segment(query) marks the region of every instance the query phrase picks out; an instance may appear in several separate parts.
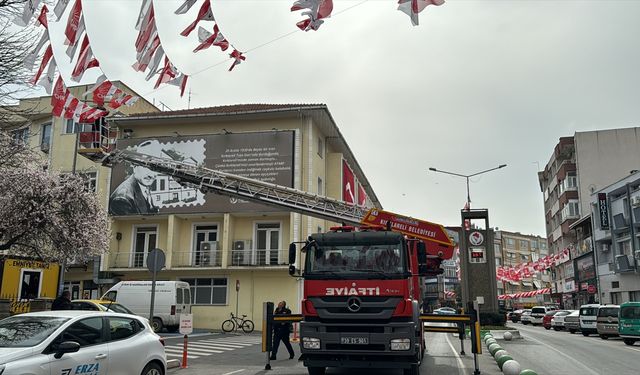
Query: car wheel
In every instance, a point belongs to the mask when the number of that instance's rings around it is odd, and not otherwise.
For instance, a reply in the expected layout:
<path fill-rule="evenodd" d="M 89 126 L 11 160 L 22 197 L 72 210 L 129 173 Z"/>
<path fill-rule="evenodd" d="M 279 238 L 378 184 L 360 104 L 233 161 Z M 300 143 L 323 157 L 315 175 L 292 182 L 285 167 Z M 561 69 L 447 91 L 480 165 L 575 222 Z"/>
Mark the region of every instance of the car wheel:
<path fill-rule="evenodd" d="M 577 331 L 575 329 L 569 329 L 570 334 L 573 334 Z"/>
<path fill-rule="evenodd" d="M 153 318 L 151 323 L 151 327 L 152 327 L 154 333 L 158 333 L 161 332 L 164 327 L 162 320 L 159 318 Z"/>
<path fill-rule="evenodd" d="M 412 364 L 410 368 L 406 369 L 404 369 L 403 374 L 406 375 L 420 375 L 420 369 L 418 364 Z"/>
<path fill-rule="evenodd" d="M 552 328 L 547 326 L 546 326 L 544 327 L 546 330 L 550 330 Z"/>
<path fill-rule="evenodd" d="M 560 331 L 562 329 L 559 327 L 554 327 L 552 328 L 556 331 Z"/>
<path fill-rule="evenodd" d="M 587 332 L 581 332 L 583 336 L 588 337 L 589 335 L 589 333 Z"/>
<path fill-rule="evenodd" d="M 604 340 L 607 340 L 608 338 L 608 336 L 606 335 L 600 335 L 600 338 Z"/>
<path fill-rule="evenodd" d="M 146 365 L 141 374 L 142 375 L 162 375 L 165 373 L 164 372 L 161 366 L 154 362 L 151 362 Z"/>
<path fill-rule="evenodd" d="M 636 340 L 634 339 L 625 339 L 627 338 L 623 339 L 623 340 L 625 344 L 630 346 L 634 345 L 634 344 Z"/>
<path fill-rule="evenodd" d="M 308 367 L 307 369 L 309 375 L 325 375 L 326 369 L 326 367 Z"/>

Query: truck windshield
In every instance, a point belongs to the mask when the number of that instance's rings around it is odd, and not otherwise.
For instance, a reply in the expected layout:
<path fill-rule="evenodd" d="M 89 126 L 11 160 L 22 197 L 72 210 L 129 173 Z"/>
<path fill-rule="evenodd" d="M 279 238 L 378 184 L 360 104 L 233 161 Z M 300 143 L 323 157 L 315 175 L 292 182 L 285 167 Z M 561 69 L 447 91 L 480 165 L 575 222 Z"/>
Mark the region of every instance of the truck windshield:
<path fill-rule="evenodd" d="M 307 252 L 305 276 L 321 275 L 326 278 L 399 278 L 406 270 L 404 253 L 401 249 L 401 244 L 390 245 L 352 245 L 321 247 L 310 247 Z"/>

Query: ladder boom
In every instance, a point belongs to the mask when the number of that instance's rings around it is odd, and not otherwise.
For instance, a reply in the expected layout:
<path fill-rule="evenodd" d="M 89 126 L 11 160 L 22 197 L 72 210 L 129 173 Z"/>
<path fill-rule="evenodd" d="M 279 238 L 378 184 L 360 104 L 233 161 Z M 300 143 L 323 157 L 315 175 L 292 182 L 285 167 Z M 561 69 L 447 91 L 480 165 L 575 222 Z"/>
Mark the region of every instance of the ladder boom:
<path fill-rule="evenodd" d="M 124 161 L 173 177 L 178 183 L 199 188 L 203 193 L 210 192 L 229 196 L 277 207 L 286 207 L 288 210 L 326 220 L 354 224 L 359 224 L 367 212 L 366 208 L 291 188 L 236 175 L 176 161 L 171 159 L 152 156 L 128 150 L 116 150 L 109 154 L 102 160 L 102 164 L 109 167 Z"/>

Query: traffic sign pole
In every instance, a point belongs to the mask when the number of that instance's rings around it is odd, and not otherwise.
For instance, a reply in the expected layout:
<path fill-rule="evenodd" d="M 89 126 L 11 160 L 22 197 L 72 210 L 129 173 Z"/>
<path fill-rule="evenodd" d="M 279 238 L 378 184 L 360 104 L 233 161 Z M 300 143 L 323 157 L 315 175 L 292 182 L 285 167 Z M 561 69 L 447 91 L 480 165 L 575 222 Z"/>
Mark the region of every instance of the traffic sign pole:
<path fill-rule="evenodd" d="M 182 363 L 182 364 L 181 368 L 185 369 L 188 368 L 188 362 L 187 364 L 188 356 L 188 336 L 186 333 L 184 336 L 183 350 Z"/>

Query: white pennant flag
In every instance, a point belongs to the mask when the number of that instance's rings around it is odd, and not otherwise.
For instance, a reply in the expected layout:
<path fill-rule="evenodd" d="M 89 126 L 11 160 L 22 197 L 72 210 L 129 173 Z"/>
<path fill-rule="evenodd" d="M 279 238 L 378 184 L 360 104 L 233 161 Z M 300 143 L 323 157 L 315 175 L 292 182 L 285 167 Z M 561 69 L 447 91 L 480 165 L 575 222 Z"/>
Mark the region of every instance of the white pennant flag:
<path fill-rule="evenodd" d="M 40 3 L 40 0 L 28 0 L 25 2 L 25 6 L 21 16 L 17 16 L 13 21 L 17 25 L 22 27 L 27 26 L 31 19 L 34 15 Z"/>
<path fill-rule="evenodd" d="M 47 72 L 44 76 L 42 76 L 38 83 L 40 86 L 44 87 L 47 94 L 51 95 L 53 86 L 55 73 L 56 71 L 56 64 L 55 59 L 52 59 L 49 64 L 49 66 Z"/>
<path fill-rule="evenodd" d="M 58 0 L 58 1 L 54 9 L 54 13 L 57 17 L 57 21 L 61 21 L 60 20 L 66 9 L 70 1 L 71 0 Z"/>
<path fill-rule="evenodd" d="M 175 12 L 175 14 L 183 14 L 187 13 L 190 9 L 197 1 L 198 0 L 185 0 L 185 1 Z"/>
<path fill-rule="evenodd" d="M 140 11 L 135 27 L 136 30 L 139 30 L 141 26 L 143 19 L 147 17 L 146 16 L 152 4 L 152 0 L 143 0 L 140 10 Z"/>
<path fill-rule="evenodd" d="M 154 55 L 149 70 L 149 72 L 145 78 L 148 81 L 158 72 L 158 68 L 163 56 L 164 56 L 164 52 L 162 46 L 159 46 Z"/>
<path fill-rule="evenodd" d="M 29 54 L 28 54 L 23 62 L 25 68 L 30 71 L 34 69 L 35 62 L 39 55 L 40 50 L 41 50 L 47 41 L 49 41 L 49 36 L 47 32 L 44 32 L 42 36 L 35 49 Z"/>
<path fill-rule="evenodd" d="M 70 59 L 70 61 L 72 61 L 78 47 L 80 39 L 83 35 L 85 31 L 85 27 L 84 18 L 82 15 L 79 22 L 78 27 L 73 45 L 69 45 L 66 50 L 66 54 Z"/>

